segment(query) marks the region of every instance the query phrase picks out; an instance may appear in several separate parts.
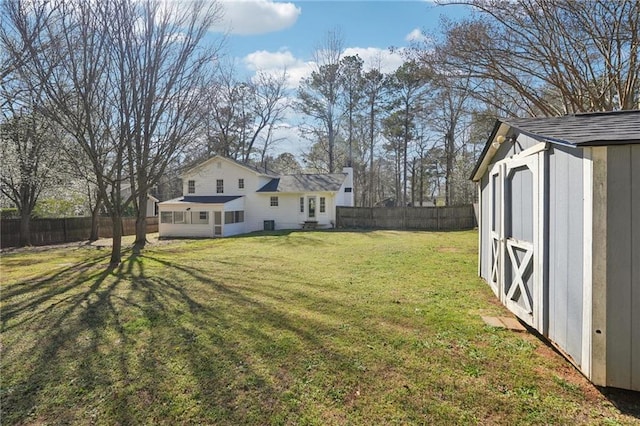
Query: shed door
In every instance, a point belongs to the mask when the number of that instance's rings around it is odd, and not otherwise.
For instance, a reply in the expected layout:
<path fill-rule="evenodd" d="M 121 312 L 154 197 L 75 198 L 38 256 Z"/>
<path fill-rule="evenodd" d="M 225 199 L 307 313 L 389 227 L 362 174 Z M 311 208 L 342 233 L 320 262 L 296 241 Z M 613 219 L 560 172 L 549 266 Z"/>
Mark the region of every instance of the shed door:
<path fill-rule="evenodd" d="M 491 207 L 490 228 L 490 239 L 491 245 L 490 258 L 491 270 L 489 283 L 496 296 L 500 297 L 500 280 L 502 244 L 503 241 L 501 236 L 502 228 L 502 177 L 500 171 L 503 166 L 502 164 L 496 164 L 492 169 L 489 178 L 489 190 Z"/>
<path fill-rule="evenodd" d="M 504 241 L 502 256 L 502 265 L 503 281 L 501 298 L 504 304 L 522 320 L 528 324 L 537 328 L 536 312 L 541 293 L 541 282 L 538 271 L 535 265 L 538 260 L 536 254 L 539 253 L 537 237 L 539 222 L 538 159 L 538 154 L 507 161 L 505 165 L 503 184 L 503 228 L 502 237 Z"/>

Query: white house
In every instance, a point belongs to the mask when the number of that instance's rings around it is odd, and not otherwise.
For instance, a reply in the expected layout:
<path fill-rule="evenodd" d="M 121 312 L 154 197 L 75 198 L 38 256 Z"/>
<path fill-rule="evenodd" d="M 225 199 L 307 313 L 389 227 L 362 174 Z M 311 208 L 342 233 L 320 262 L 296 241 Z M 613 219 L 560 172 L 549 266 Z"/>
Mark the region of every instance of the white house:
<path fill-rule="evenodd" d="M 307 227 L 332 227 L 335 222 L 336 206 L 354 206 L 353 183 L 353 173 L 351 168 L 344 168 L 343 173 L 280 175 L 219 156 L 215 156 L 183 173 L 183 196 L 158 204 L 160 217 L 159 230 L 160 237 L 223 237 L 263 230 L 293 229 Z"/>
<path fill-rule="evenodd" d="M 146 217 L 153 217 L 157 216 L 157 204 L 159 201 L 158 199 L 150 194 L 147 195 L 146 212 Z M 127 184 L 123 184 L 121 187 L 121 195 L 123 199 L 130 197 L 131 193 L 131 186 Z"/>

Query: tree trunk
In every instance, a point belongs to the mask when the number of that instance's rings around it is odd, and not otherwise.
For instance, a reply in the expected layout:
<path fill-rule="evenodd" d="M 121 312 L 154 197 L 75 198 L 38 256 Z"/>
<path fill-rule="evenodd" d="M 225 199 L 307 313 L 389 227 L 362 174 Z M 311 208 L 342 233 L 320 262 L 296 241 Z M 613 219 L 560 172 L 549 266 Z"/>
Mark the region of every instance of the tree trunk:
<path fill-rule="evenodd" d="M 141 250 L 145 247 L 147 241 L 146 238 L 146 233 L 147 199 L 147 195 L 146 191 L 140 191 L 138 198 L 136 217 L 136 238 L 134 243 L 133 250 L 135 254 L 140 254 Z"/>
<path fill-rule="evenodd" d="M 21 210 L 20 231 L 20 246 L 31 246 L 30 221 L 30 212 L 22 211 Z"/>
<path fill-rule="evenodd" d="M 447 206 L 451 205 L 452 201 L 452 176 L 454 160 L 454 139 L 453 130 L 449 130 L 445 136 L 446 150 L 446 163 L 445 186 L 445 201 Z"/>
<path fill-rule="evenodd" d="M 122 220 L 121 215 L 112 215 L 112 229 L 113 233 L 112 240 L 112 249 L 110 262 L 110 266 L 118 266 L 121 262 L 122 233 Z"/>
<path fill-rule="evenodd" d="M 90 234 L 89 241 L 95 241 L 99 239 L 99 216 L 102 204 L 101 198 L 98 196 L 97 201 L 96 199 L 96 204 L 91 211 L 91 218 L 92 218 Z"/>
<path fill-rule="evenodd" d="M 89 239 L 89 241 L 95 241 L 99 239 L 99 212 L 100 210 L 98 206 L 92 210 L 92 214 L 91 218 L 92 218 L 90 234 Z"/>

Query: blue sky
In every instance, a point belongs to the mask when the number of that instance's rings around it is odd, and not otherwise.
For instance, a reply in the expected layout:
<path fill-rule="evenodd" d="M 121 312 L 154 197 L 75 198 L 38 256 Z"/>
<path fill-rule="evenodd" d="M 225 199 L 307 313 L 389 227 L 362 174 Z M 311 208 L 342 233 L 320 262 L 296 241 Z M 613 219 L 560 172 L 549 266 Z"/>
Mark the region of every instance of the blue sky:
<path fill-rule="evenodd" d="M 409 45 L 410 40 L 425 35 L 433 37 L 438 33 L 440 19 L 442 15 L 454 20 L 464 17 L 469 12 L 462 6 L 437 6 L 431 1 L 391 1 L 371 0 L 363 1 L 327 0 L 321 1 L 219 0 L 224 10 L 225 17 L 214 30 L 214 34 L 227 33 L 225 55 L 234 61 L 236 74 L 249 77 L 258 71 L 280 75 L 286 67 L 289 89 L 296 89 L 301 78 L 308 76 L 314 68 L 313 52 L 331 30 L 339 29 L 344 39 L 344 55 L 359 55 L 364 61 L 365 71 L 379 61 L 382 72 L 392 72 L 404 62 L 401 52 L 390 53 L 389 47 L 403 48 Z M 289 151 L 299 156 L 309 145 L 300 139 L 296 123 L 302 118 L 290 111 L 277 137 L 284 139 L 277 151 Z"/>
<path fill-rule="evenodd" d="M 225 51 L 240 63 L 242 67 L 251 71 L 281 67 L 285 64 L 290 72 L 302 73 L 298 68 L 310 61 L 314 50 L 330 30 L 339 28 L 344 38 L 345 54 L 358 53 L 365 61 L 365 66 L 372 57 L 378 54 L 383 56 L 383 66 L 390 70 L 399 64 L 400 58 L 388 52 L 389 47 L 406 47 L 411 36 L 416 37 L 421 30 L 430 35 L 437 34 L 440 16 L 444 15 L 456 19 L 466 14 L 462 6 L 438 6 L 430 1 L 339 1 L 333 0 L 315 1 L 224 0 L 221 3 L 225 11 L 225 18 L 217 29 L 229 32 Z"/>

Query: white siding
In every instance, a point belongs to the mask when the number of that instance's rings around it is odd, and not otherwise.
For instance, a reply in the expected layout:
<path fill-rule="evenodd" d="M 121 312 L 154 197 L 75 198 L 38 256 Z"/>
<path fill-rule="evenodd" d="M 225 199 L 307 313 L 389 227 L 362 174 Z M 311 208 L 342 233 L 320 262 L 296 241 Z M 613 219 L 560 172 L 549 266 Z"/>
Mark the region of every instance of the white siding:
<path fill-rule="evenodd" d="M 228 195 L 248 195 L 256 191 L 270 181 L 269 177 L 258 176 L 255 172 L 228 160 L 220 158 L 215 158 L 205 163 L 201 166 L 183 175 L 183 195 L 205 196 Z M 218 179 L 222 179 L 224 184 L 224 193 L 217 193 L 216 183 Z M 195 193 L 188 194 L 188 180 L 195 180 Z M 244 179 L 244 189 L 239 189 L 239 179 Z"/>
<path fill-rule="evenodd" d="M 332 193 L 309 193 L 293 194 L 271 193 L 259 193 L 254 197 L 247 198 L 247 207 L 245 212 L 245 216 L 247 223 L 247 232 L 262 230 L 264 229 L 264 221 L 269 220 L 275 221 L 275 230 L 292 229 L 300 229 L 302 225 L 307 219 L 307 198 L 314 195 L 317 199 L 316 214 L 316 219 L 320 228 L 331 228 L 335 222 L 335 195 Z M 270 198 L 277 195 L 279 202 L 278 208 L 270 206 Z M 320 213 L 320 197 L 325 197 L 326 205 L 326 209 L 324 213 Z M 305 201 L 305 213 L 300 213 L 300 197 L 304 197 Z"/>

